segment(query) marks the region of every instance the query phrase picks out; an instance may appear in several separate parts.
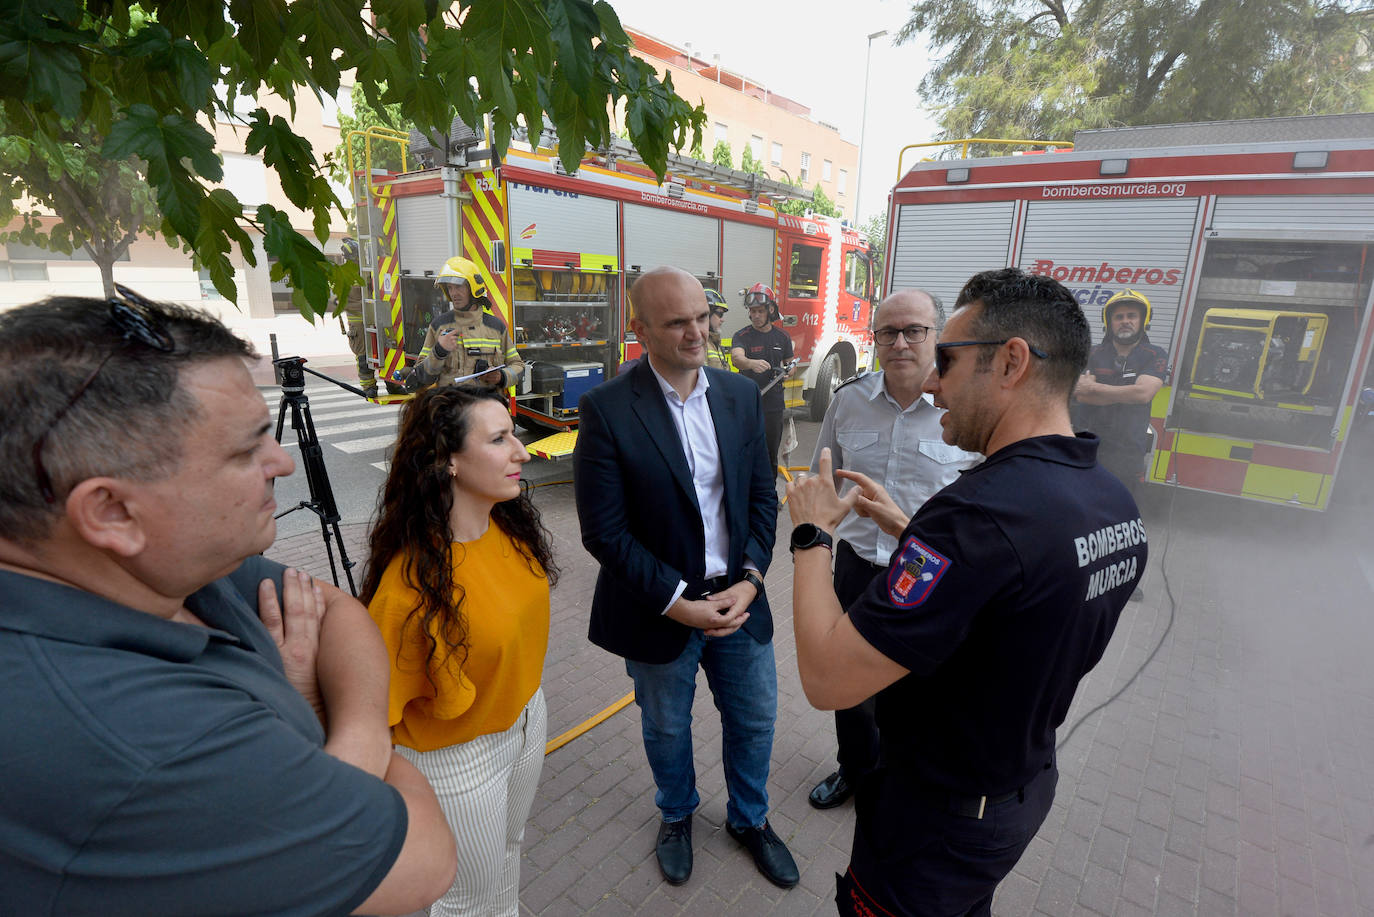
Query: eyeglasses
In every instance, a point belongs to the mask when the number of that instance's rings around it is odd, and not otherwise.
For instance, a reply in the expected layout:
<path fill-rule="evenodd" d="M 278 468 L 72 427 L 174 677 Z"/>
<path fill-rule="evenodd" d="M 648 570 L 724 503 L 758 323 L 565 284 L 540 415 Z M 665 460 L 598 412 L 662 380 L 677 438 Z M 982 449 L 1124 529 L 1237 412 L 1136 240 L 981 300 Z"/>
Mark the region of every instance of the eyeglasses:
<path fill-rule="evenodd" d="M 930 330 L 930 326 L 912 325 L 901 329 L 887 328 L 878 329 L 874 331 L 875 342 L 883 346 L 892 346 L 896 341 L 899 334 L 903 337 L 906 343 L 914 345 L 923 342 L 927 337 Z"/>
<path fill-rule="evenodd" d="M 768 305 L 773 303 L 773 299 L 765 293 L 759 292 L 751 292 L 746 294 L 745 299 L 745 303 L 746 307 L 750 307 Z"/>
<path fill-rule="evenodd" d="M 1001 340 L 971 340 L 937 343 L 935 349 L 935 367 L 938 376 L 943 377 L 948 369 L 949 362 L 946 351 L 953 348 L 971 346 L 1001 346 L 1007 344 L 1011 338 Z M 1044 351 L 1027 343 L 1028 350 L 1035 356 L 1041 359 L 1048 359 L 1049 355 Z"/>
<path fill-rule="evenodd" d="M 85 393 L 114 354 L 135 342 L 162 353 L 172 353 L 175 349 L 175 342 L 153 304 L 139 294 L 120 284 L 115 284 L 119 298 L 107 299 L 109 317 L 122 338 L 121 344 L 105 355 L 72 395 L 65 405 L 49 423 L 33 446 L 32 453 L 37 484 L 46 502 L 52 504 L 57 501 L 50 477 L 42 462 L 42 453 L 49 433 L 66 415 Z"/>

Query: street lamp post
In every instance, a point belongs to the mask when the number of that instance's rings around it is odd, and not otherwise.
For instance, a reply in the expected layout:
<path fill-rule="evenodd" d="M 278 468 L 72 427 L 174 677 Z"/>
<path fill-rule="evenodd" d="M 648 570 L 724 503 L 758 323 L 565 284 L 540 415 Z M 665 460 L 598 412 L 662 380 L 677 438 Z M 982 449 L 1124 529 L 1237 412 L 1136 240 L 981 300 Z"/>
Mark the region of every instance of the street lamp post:
<path fill-rule="evenodd" d="M 864 142 L 866 131 L 867 103 L 872 41 L 876 38 L 882 37 L 888 34 L 887 30 L 880 30 L 867 35 L 867 47 L 865 67 L 865 81 L 862 102 L 861 127 L 861 135 L 858 153 L 858 164 L 856 170 L 856 181 L 854 215 L 855 226 L 859 227 L 861 199 L 860 195 L 863 171 L 862 160 L 864 153 Z"/>

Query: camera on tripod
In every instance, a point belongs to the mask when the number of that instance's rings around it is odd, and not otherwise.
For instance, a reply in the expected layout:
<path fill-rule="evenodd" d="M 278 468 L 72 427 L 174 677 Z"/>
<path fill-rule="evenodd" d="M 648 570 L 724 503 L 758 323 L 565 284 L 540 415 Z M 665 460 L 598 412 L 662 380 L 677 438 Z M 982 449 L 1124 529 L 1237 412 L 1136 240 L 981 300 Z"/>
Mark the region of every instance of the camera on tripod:
<path fill-rule="evenodd" d="M 273 362 L 276 381 L 283 391 L 290 394 L 303 394 L 305 386 L 305 358 L 297 356 L 275 358 Z"/>

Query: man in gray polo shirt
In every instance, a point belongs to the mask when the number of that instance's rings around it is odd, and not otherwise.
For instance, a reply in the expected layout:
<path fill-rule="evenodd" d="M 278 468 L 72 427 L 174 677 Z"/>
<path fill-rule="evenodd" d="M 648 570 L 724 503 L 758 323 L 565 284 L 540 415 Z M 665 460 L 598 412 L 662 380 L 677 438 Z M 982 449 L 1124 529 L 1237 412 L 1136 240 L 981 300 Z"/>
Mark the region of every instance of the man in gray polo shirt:
<path fill-rule="evenodd" d="M 0 313 L 0 389 L 10 399 L 0 437 L 0 796 L 0 909 L 6 913 L 132 915 L 405 913 L 425 906 L 447 889 L 455 870 L 454 844 L 432 792 L 417 771 L 391 752 L 385 714 L 387 655 L 362 606 L 343 592 L 256 556 L 274 541 L 272 480 L 292 472 L 293 462 L 271 436 L 271 417 L 244 364 L 252 349 L 204 312 L 148 302 L 122 286 L 114 299 L 55 298 Z"/>
<path fill-rule="evenodd" d="M 943 443 L 940 420 L 943 413 L 921 389 L 933 367 L 936 341 L 944 320 L 943 306 L 927 292 L 914 289 L 896 292 L 881 302 L 874 316 L 875 342 L 880 370 L 860 376 L 840 387 L 827 410 L 816 445 L 811 471 L 817 472 L 822 448 L 830 448 L 835 467 L 860 472 L 881 483 L 904 511 L 913 515 L 928 498 L 954 480 L 960 472 L 981 460 L 981 456 Z M 839 767 L 808 794 L 811 806 L 823 809 L 839 806 L 849 798 L 861 779 L 878 764 L 878 733 L 871 697 L 864 704 L 835 712 Z M 874 576 L 885 571 L 898 542 L 869 518 L 850 513 L 839 525 L 834 563 L 835 593 L 844 607 L 858 599 Z"/>

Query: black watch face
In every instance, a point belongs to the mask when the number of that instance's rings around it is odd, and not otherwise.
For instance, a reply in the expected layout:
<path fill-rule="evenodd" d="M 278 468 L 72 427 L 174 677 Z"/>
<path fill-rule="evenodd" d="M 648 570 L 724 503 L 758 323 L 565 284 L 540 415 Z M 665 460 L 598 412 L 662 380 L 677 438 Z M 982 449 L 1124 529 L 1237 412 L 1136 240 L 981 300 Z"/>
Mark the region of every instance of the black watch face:
<path fill-rule="evenodd" d="M 795 528 L 792 535 L 792 543 L 795 548 L 802 549 L 814 546 L 819 541 L 820 531 L 817 526 L 811 523 L 803 523 Z"/>

